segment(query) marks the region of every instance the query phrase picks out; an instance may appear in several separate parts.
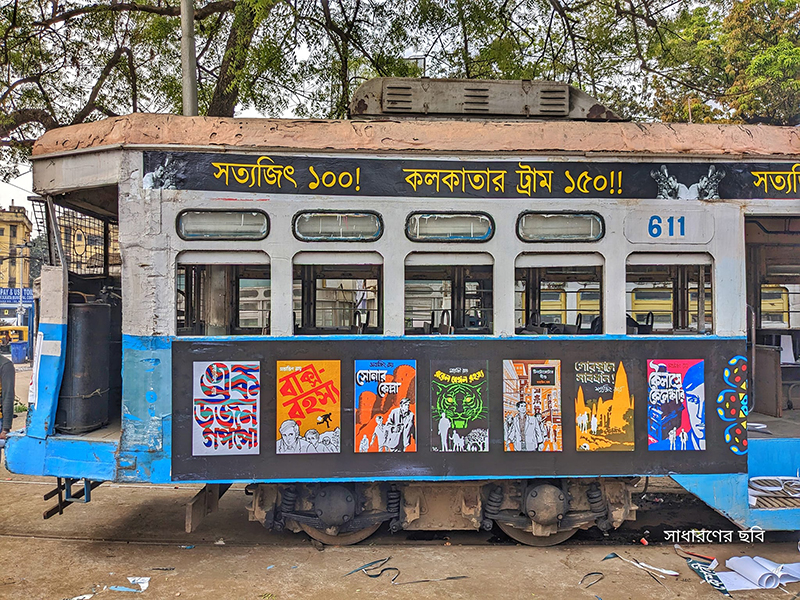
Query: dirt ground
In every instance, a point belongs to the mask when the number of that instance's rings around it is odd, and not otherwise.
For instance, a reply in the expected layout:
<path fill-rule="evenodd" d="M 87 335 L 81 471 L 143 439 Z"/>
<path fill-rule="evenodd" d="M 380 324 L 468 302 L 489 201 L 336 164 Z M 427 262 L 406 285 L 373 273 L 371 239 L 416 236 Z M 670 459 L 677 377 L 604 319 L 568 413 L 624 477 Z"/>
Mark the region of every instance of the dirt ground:
<path fill-rule="evenodd" d="M 150 585 L 140 598 L 210 598 L 254 600 L 391 598 L 420 600 L 437 598 L 572 599 L 602 600 L 687 598 L 693 600 L 717 599 L 723 597 L 699 579 L 663 540 L 663 521 L 675 518 L 675 506 L 647 501 L 637 527 L 606 539 L 592 533 L 555 548 L 521 547 L 491 532 L 461 532 L 408 535 L 381 531 L 358 546 L 320 548 L 303 535 L 267 532 L 257 523 L 247 522 L 243 489 L 235 486 L 221 499 L 219 512 L 210 515 L 198 531 L 190 535 L 183 532 L 184 506 L 197 490 L 196 486 L 103 485 L 94 490 L 91 503 L 70 505 L 63 515 L 44 521 L 41 513 L 54 502 L 41 500 L 55 480 L 13 475 L 0 466 L 0 600 L 61 600 L 92 593 L 97 600 L 134 598 L 130 592 L 110 591 L 109 586 L 132 587 L 126 577 L 151 577 Z M 723 560 L 738 554 L 760 555 L 779 562 L 800 562 L 796 537 L 783 535 L 770 544 L 693 546 L 692 550 Z M 390 565 L 400 570 L 396 583 L 461 576 L 465 579 L 392 586 L 390 572 L 374 580 L 360 572 L 344 576 L 361 565 L 391 556 Z M 611 552 L 681 573 L 658 584 L 644 572 L 618 559 L 601 561 Z M 800 582 L 779 590 L 733 593 L 734 599 L 800 598 Z M 605 578 L 586 590 L 578 584 L 583 576 L 598 570 Z M 649 547 L 634 542 L 646 525 L 652 533 Z M 690 509 L 704 523 L 714 515 Z M 21 372 L 17 395 L 27 386 Z"/>

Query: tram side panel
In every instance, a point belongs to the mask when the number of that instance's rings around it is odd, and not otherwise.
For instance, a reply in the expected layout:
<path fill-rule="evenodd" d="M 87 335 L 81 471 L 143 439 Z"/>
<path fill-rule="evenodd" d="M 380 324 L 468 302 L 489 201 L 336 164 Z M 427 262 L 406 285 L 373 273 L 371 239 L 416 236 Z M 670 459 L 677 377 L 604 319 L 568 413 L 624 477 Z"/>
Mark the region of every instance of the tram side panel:
<path fill-rule="evenodd" d="M 614 476 L 689 473 L 743 473 L 747 471 L 746 404 L 744 341 L 737 339 L 606 339 L 591 335 L 564 339 L 370 339 L 236 341 L 175 340 L 172 345 L 173 396 L 172 477 L 176 480 L 198 482 L 216 481 L 425 480 L 491 479 L 566 476 Z M 509 385 L 509 369 L 527 370 L 528 386 Z M 370 379 L 384 390 L 383 398 L 361 391 Z M 517 416 L 519 401 L 534 406 L 532 417 Z M 394 366 L 398 362 L 414 366 L 413 382 Z M 485 442 L 475 430 L 486 429 Z"/>

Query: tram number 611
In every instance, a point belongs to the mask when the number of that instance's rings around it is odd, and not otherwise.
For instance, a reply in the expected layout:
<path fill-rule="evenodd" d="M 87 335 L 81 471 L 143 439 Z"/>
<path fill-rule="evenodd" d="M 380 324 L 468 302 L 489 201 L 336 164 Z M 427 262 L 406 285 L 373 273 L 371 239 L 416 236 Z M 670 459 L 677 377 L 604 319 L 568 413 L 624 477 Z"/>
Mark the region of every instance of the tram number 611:
<path fill-rule="evenodd" d="M 664 235 L 671 237 L 685 237 L 685 216 L 678 216 L 680 217 L 670 216 L 665 219 L 657 215 L 654 215 L 649 218 L 648 231 L 651 238 L 658 238 Z"/>

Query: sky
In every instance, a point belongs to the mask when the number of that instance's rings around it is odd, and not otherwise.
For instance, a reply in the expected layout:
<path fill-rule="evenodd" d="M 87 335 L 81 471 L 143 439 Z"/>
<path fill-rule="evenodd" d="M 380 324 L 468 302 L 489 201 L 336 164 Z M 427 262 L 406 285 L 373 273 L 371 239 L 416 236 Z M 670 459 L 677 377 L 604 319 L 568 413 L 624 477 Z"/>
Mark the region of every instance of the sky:
<path fill-rule="evenodd" d="M 34 229 L 36 229 L 31 204 L 26 198 L 34 193 L 31 191 L 32 183 L 32 176 L 30 172 L 24 173 L 28 169 L 23 169 L 23 175 L 16 179 L 11 180 L 9 184 L 0 180 L 0 207 L 4 208 L 8 208 L 13 200 L 15 205 L 26 207 L 28 217 L 34 224 Z"/>

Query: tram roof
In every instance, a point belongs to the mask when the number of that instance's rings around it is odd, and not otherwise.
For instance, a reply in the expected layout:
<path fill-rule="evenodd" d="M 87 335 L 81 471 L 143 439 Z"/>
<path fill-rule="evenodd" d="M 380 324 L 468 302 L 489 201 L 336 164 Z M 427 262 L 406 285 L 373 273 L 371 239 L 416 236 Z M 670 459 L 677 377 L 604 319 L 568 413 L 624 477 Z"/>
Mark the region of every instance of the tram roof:
<path fill-rule="evenodd" d="M 800 158 L 800 127 L 780 127 L 760 125 L 740 125 L 524 120 L 418 120 L 396 119 L 364 120 L 321 120 L 191 117 L 163 114 L 136 113 L 52 130 L 44 134 L 33 147 L 33 159 L 91 151 L 149 148 L 192 150 L 238 151 L 337 152 L 383 153 L 540 154 L 600 155 L 699 158 L 769 157 L 791 159 Z"/>

